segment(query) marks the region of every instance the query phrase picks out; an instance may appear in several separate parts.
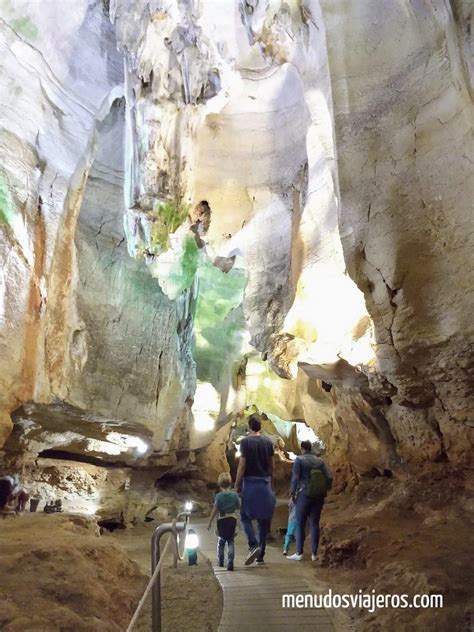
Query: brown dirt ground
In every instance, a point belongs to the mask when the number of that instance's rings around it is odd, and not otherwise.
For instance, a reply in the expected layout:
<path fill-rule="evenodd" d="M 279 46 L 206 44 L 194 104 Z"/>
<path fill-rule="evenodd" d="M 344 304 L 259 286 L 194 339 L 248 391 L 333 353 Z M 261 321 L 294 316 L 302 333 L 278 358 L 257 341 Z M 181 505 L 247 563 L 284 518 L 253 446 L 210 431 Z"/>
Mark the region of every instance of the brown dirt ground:
<path fill-rule="evenodd" d="M 315 571 L 315 581 L 323 582 L 335 592 L 357 594 L 360 588 L 365 594 L 375 589 L 377 594 L 430 594 L 441 593 L 444 597 L 444 609 L 380 609 L 371 614 L 365 610 L 352 611 L 352 630 L 359 632 L 383 632 L 395 630 L 399 632 L 472 632 L 474 628 L 474 567 L 473 563 L 474 539 L 474 473 L 455 469 L 444 463 L 428 465 L 423 474 L 404 482 L 386 478 L 365 479 L 352 491 L 329 497 L 322 515 L 323 533 Z M 284 507 L 273 525 L 278 526 L 284 523 Z"/>
<path fill-rule="evenodd" d="M 0 631 L 8 632 L 125 632 L 145 588 L 150 567 L 150 544 L 154 523 L 98 536 L 98 528 L 94 520 L 66 514 L 27 514 L 0 519 Z M 222 611 L 222 594 L 209 562 L 201 557 L 197 566 L 191 567 L 182 562 L 176 570 L 165 564 L 163 575 L 163 632 L 216 632 Z M 135 628 L 135 632 L 151 632 L 151 601 L 150 597 Z"/>
<path fill-rule="evenodd" d="M 83 517 L 60 514 L 27 514 L 0 519 L 0 631 L 5 632 L 124 632 L 147 580 L 136 563 L 128 559 L 124 552 L 111 541 L 97 536 L 98 529 L 94 521 Z"/>
<path fill-rule="evenodd" d="M 472 563 L 474 546 L 474 474 L 440 463 L 427 466 L 423 472 L 405 481 L 385 478 L 365 479 L 353 490 L 329 497 L 322 516 L 323 534 L 317 563 L 313 566 L 315 587 L 342 593 L 371 592 L 373 588 L 379 594 L 442 593 L 445 601 L 443 610 L 383 609 L 371 614 L 364 610 L 353 611 L 351 632 L 471 632 L 474 628 L 474 567 Z M 150 542 L 155 522 L 97 537 L 95 522 L 82 517 L 63 515 L 26 514 L 20 517 L 0 520 L 0 631 L 5 632 L 124 632 L 145 586 L 149 568 Z M 163 623 L 164 632 L 216 632 L 222 609 L 222 594 L 208 562 L 200 557 L 198 567 L 190 567 L 181 563 L 177 570 L 165 566 L 163 581 L 164 608 Z M 146 605 L 136 632 L 149 632 L 151 616 L 150 604 Z M 286 524 L 286 508 L 280 506 L 274 521 L 273 528 Z M 306 569 L 313 573 L 311 562 L 304 562 Z"/>
<path fill-rule="evenodd" d="M 198 566 L 189 566 L 184 562 L 180 562 L 177 569 L 172 568 L 170 563 L 165 563 L 162 578 L 162 595 L 163 607 L 162 620 L 163 632 L 216 632 L 220 621 L 222 610 L 222 593 L 208 560 L 199 555 Z M 108 537 L 120 545 L 139 565 L 145 574 L 150 575 L 150 545 L 152 533 L 158 523 L 152 522 L 124 530 L 116 530 Z M 145 605 L 134 632 L 151 632 L 151 596 Z M 165 559 L 171 560 L 170 548 Z M 163 543 L 167 542 L 164 536 Z"/>

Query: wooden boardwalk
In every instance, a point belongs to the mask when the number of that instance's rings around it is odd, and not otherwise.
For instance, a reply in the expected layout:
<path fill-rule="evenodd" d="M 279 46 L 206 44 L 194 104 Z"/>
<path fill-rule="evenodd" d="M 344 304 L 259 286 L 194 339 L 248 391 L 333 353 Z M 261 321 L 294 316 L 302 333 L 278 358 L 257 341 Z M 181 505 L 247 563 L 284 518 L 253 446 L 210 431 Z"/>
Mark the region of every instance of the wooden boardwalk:
<path fill-rule="evenodd" d="M 334 632 L 334 627 L 328 612 L 322 609 L 290 608 L 282 608 L 282 594 L 306 594 L 314 592 L 303 576 L 301 565 L 306 566 L 311 563 L 289 561 L 281 555 L 280 551 L 274 547 L 267 547 L 264 566 L 243 566 L 247 548 L 245 536 L 240 530 L 236 541 L 236 551 L 235 570 L 231 572 L 216 566 L 215 536 L 207 531 L 204 522 L 192 523 L 200 538 L 200 551 L 211 560 L 216 577 L 223 591 L 223 612 L 218 632 L 295 632 Z"/>

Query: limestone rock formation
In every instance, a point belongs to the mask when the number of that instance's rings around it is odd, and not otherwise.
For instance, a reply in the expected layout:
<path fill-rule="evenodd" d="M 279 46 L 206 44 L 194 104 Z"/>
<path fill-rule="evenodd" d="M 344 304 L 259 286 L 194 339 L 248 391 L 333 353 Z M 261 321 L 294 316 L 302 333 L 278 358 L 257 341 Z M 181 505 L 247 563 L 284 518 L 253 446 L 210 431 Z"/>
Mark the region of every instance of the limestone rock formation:
<path fill-rule="evenodd" d="M 375 331 L 377 371 L 387 382 L 394 405 L 387 417 L 401 455 L 406 458 L 433 456 L 446 450 L 450 459 L 459 459 L 472 445 L 472 432 L 466 422 L 472 417 L 472 309 L 472 207 L 474 187 L 472 163 L 472 79 L 467 68 L 472 59 L 464 43 L 470 29 L 466 3 L 435 3 L 430 6 L 397 1 L 389 10 L 374 1 L 350 6 L 346 22 L 337 19 L 338 35 L 345 33 L 343 46 L 331 26 L 336 24 L 329 19 L 327 30 L 335 109 L 335 120 L 341 200 L 340 226 L 348 271 L 364 293 Z M 382 41 L 391 41 L 402 54 L 392 55 L 394 48 L 381 46 Z M 380 64 L 377 71 L 365 74 L 376 56 Z"/>
<path fill-rule="evenodd" d="M 473 238 L 472 47 L 470 2 L 347 0 L 187 0 L 180 2 L 113 0 L 101 3 L 78 0 L 67 21 L 60 19 L 60 3 L 3 3 L 0 25 L 2 64 L 0 79 L 7 99 L 0 118 L 0 202 L 2 270 L 0 436 L 7 458 L 31 459 L 51 450 L 110 463 L 110 446 L 123 442 L 112 460 L 142 467 L 192 471 L 218 450 L 223 468 L 226 437 L 214 433 L 251 404 L 284 420 L 305 420 L 323 440 L 342 487 L 359 474 L 402 470 L 405 464 L 444 459 L 461 464 L 473 453 Z M 26 423 L 22 406 L 35 411 L 33 425 Z M 145 453 L 136 454 L 137 439 L 146 442 Z M 58 406 L 67 415 L 54 427 Z M 12 413 L 18 425 L 9 440 Z"/>
<path fill-rule="evenodd" d="M 23 402 L 33 401 L 45 404 L 65 401 L 62 431 L 76 431 L 74 413 L 68 418 L 67 411 L 75 408 L 99 422 L 83 436 L 85 442 L 97 439 L 102 419 L 127 425 L 133 441 L 148 436 L 149 451 L 172 442 L 174 428 L 188 408 L 184 401 L 194 392 L 194 370 L 189 348 L 190 322 L 187 312 L 169 301 L 147 271 L 128 257 L 123 227 L 124 151 L 123 60 L 116 49 L 115 34 L 106 10 L 86 2 L 78 3 L 67 25 L 58 26 L 59 6 L 51 5 L 46 13 L 27 3 L 6 6 L 1 28 L 6 55 L 2 70 L 10 101 L 2 119 L 2 144 L 1 203 L 3 259 L 2 346 L 6 370 L 2 371 L 2 431 L 8 433 L 9 413 Z M 40 408 L 35 421 L 46 428 L 50 422 L 48 408 Z M 65 440 L 54 441 L 51 434 L 41 449 L 64 446 Z M 67 42 L 58 54 L 53 42 Z M 18 69 L 19 59 L 30 60 Z M 156 423 L 163 416 L 168 423 Z M 35 447 L 26 448 L 34 455 Z"/>

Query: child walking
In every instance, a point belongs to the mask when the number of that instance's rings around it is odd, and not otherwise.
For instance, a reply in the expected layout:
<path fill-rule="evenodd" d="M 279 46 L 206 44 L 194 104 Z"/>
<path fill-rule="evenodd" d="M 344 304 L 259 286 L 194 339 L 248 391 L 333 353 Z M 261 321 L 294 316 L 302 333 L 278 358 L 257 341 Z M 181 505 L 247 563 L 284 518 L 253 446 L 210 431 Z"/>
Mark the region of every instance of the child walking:
<path fill-rule="evenodd" d="M 227 571 L 234 571 L 234 540 L 238 514 L 240 507 L 240 499 L 236 492 L 231 490 L 232 482 L 229 473 L 221 473 L 218 478 L 218 485 L 221 491 L 216 494 L 213 509 L 209 521 L 208 530 L 210 530 L 213 521 L 217 514 L 217 532 L 218 538 L 217 547 L 218 565 L 224 568 L 224 560 L 225 546 L 227 543 Z"/>
<path fill-rule="evenodd" d="M 297 525 L 296 514 L 296 504 L 291 497 L 288 504 L 289 511 L 288 522 L 286 534 L 284 540 L 283 551 L 283 555 L 287 556 L 289 547 L 291 542 L 295 540 L 295 534 Z"/>

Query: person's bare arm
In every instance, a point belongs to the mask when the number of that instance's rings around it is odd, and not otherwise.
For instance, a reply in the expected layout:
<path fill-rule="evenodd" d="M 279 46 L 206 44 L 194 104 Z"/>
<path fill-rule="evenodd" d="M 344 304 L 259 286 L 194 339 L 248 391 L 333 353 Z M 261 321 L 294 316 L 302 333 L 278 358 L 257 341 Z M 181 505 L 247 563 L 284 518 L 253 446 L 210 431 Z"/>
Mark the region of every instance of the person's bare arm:
<path fill-rule="evenodd" d="M 238 494 L 242 491 L 242 480 L 245 472 L 246 464 L 246 458 L 240 455 L 239 462 L 236 476 L 235 487 L 235 488 Z"/>
<path fill-rule="evenodd" d="M 208 530 L 210 530 L 212 525 L 212 523 L 217 513 L 217 507 L 218 506 L 214 505 L 209 519 Z"/>

